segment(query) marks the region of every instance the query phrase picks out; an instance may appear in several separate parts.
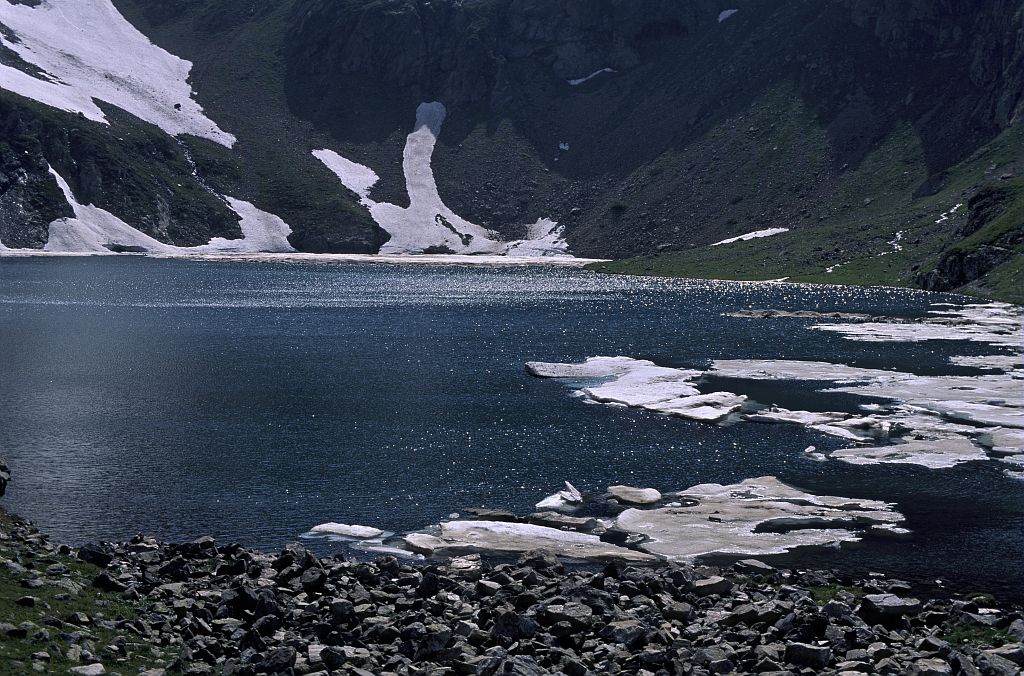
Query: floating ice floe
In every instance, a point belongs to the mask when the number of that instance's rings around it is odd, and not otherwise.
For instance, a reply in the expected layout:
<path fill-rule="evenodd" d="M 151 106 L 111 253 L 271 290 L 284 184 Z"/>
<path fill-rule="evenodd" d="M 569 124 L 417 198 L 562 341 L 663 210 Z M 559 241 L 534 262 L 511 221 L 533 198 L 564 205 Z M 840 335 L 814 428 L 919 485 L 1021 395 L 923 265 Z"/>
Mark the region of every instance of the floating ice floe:
<path fill-rule="evenodd" d="M 735 14 L 740 10 L 736 9 L 727 9 L 720 12 L 717 19 L 720 24 Z"/>
<path fill-rule="evenodd" d="M 379 538 L 385 535 L 385 531 L 373 527 L 358 525 L 352 525 L 332 522 L 328 522 L 313 527 L 310 532 L 313 534 L 353 539 L 372 539 Z"/>
<path fill-rule="evenodd" d="M 546 497 L 534 506 L 539 509 L 553 510 L 559 512 L 570 512 L 575 510 L 582 504 L 583 500 L 581 493 L 577 488 L 567 481 L 565 483 L 565 489 Z"/>
<path fill-rule="evenodd" d="M 50 166 L 50 172 L 74 213 L 73 217 L 57 219 L 49 225 L 48 239 L 42 251 L 50 253 L 101 253 L 130 252 L 166 255 L 182 255 L 228 253 L 281 252 L 294 251 L 286 238 L 292 231 L 280 218 L 257 208 L 250 203 L 229 197 L 224 198 L 230 208 L 239 215 L 243 238 L 235 240 L 214 237 L 208 244 L 194 247 L 181 247 L 163 243 L 131 226 L 113 214 L 99 207 L 79 203 L 64 178 Z M 7 252 L 21 252 L 26 250 L 3 249 Z"/>
<path fill-rule="evenodd" d="M 430 555 L 445 555 L 481 552 L 504 554 L 516 554 L 536 550 L 543 550 L 562 557 L 585 560 L 643 562 L 656 560 L 654 556 L 604 542 L 596 535 L 531 524 L 480 520 L 482 521 L 453 521 L 440 524 L 440 535 L 436 536 L 423 533 L 412 533 L 404 537 L 405 544 L 414 551 Z"/>
<path fill-rule="evenodd" d="M 609 67 L 606 67 L 598 70 L 582 78 L 572 79 L 567 80 L 567 83 L 571 86 L 577 86 L 603 74 L 613 74 L 617 71 Z"/>
<path fill-rule="evenodd" d="M 660 491 L 653 488 L 642 488 L 624 485 L 613 485 L 608 487 L 608 493 L 617 500 L 623 503 L 635 505 L 645 505 L 654 504 L 660 501 L 663 497 Z"/>
<path fill-rule="evenodd" d="M 1006 372 L 1017 370 L 1024 370 L 1024 354 L 1008 354 L 1003 355 L 961 356 L 953 356 L 949 358 L 950 363 L 954 365 L 993 371 Z"/>
<path fill-rule="evenodd" d="M 660 367 L 649 361 L 632 359 L 627 357 L 593 357 L 580 364 L 559 364 L 539 362 L 526 363 L 527 371 L 536 376 L 577 380 L 597 380 L 595 384 L 587 385 L 576 391 L 578 395 L 597 403 L 641 408 L 693 420 L 712 421 L 722 420 L 740 408 L 745 400 L 745 396 L 724 392 L 701 394 L 694 382 L 704 374 L 700 371 Z"/>
<path fill-rule="evenodd" d="M 640 408 L 703 421 L 741 420 L 760 423 L 798 424 L 860 445 L 832 452 L 830 458 L 854 464 L 908 463 L 931 468 L 948 468 L 964 462 L 993 459 L 1015 462 L 1024 456 L 1024 376 L 1019 368 L 1021 354 L 953 358 L 955 363 L 999 372 L 975 376 L 928 376 L 824 362 L 792 360 L 715 360 L 707 371 L 661 367 L 649 361 L 620 357 L 593 357 L 580 364 L 527 363 L 527 370 L 536 376 L 563 379 L 578 387 L 575 393 L 591 402 Z M 918 320 L 877 321 L 878 317 L 858 316 L 864 323 L 813 326 L 825 330 L 840 327 L 842 334 L 853 340 L 880 340 L 879 336 L 910 335 L 920 340 L 941 328 L 940 340 L 958 339 L 1008 347 L 1021 332 L 1021 310 L 1003 303 L 968 306 L 935 306 L 929 316 Z M 802 381 L 816 383 L 821 391 L 887 400 L 886 404 L 863 404 L 861 413 L 822 411 L 794 411 L 774 406 L 766 407 L 729 391 L 701 394 L 698 387 L 705 376 L 744 380 Z M 795 313 L 752 311 L 738 316 L 773 317 L 802 316 Z"/>
<path fill-rule="evenodd" d="M 679 492 L 664 493 L 626 486 L 609 486 L 608 495 L 591 500 L 581 499 L 580 506 L 586 510 L 601 510 L 608 496 L 635 504 L 611 519 L 567 517 L 553 512 L 530 515 L 529 521 L 460 520 L 441 523 L 433 533 L 413 532 L 402 537 L 402 546 L 428 556 L 453 556 L 469 553 L 508 555 L 537 550 L 568 558 L 601 561 L 653 562 L 658 560 L 681 561 L 712 554 L 758 555 L 783 553 L 802 546 L 835 546 L 860 539 L 866 535 L 903 536 L 910 532 L 902 527 L 903 517 L 891 503 L 874 500 L 815 495 L 786 484 L 770 475 L 730 485 L 700 484 Z M 606 539 L 628 543 L 624 546 L 603 541 L 595 531 L 609 535 Z"/>
<path fill-rule="evenodd" d="M 871 414 L 860 416 L 842 413 L 797 412 L 773 410 L 744 414 L 745 419 L 760 422 L 788 422 L 805 425 L 819 431 L 856 440 L 892 442 L 892 445 L 845 449 L 833 452 L 831 458 L 856 464 L 911 463 L 933 468 L 950 467 L 963 462 L 988 459 L 984 435 L 993 433 L 993 428 L 1024 428 L 1024 393 L 1018 380 L 1005 376 L 924 376 L 820 362 L 773 360 L 720 360 L 713 363 L 711 374 L 732 378 L 762 380 L 824 381 L 835 385 L 821 390 L 891 400 L 890 406 L 872 407 Z M 1020 444 L 1020 437 L 1006 435 L 1007 444 Z"/>
<path fill-rule="evenodd" d="M 711 246 L 716 246 L 733 243 L 739 241 L 744 241 L 772 236 L 783 233 L 788 232 L 789 228 L 768 228 L 770 229 L 760 230 L 721 240 L 721 241 L 711 244 Z"/>
<path fill-rule="evenodd" d="M 618 530 L 645 536 L 638 548 L 661 558 L 677 561 L 712 554 L 779 554 L 804 546 L 832 546 L 861 539 L 863 533 L 873 528 L 898 526 L 904 520 L 891 503 L 811 494 L 783 483 L 773 476 L 745 480 L 733 485 L 701 484 L 668 496 L 682 501 L 683 506 L 652 509 L 630 509 L 621 513 L 614 523 Z"/>
<path fill-rule="evenodd" d="M 462 218 L 445 205 L 439 194 L 431 164 L 432 156 L 446 113 L 445 107 L 438 101 L 418 105 L 414 130 L 408 135 L 403 154 L 403 170 L 410 203 L 406 208 L 370 198 L 370 191 L 380 178 L 373 170 L 350 160 L 329 149 L 314 150 L 313 155 L 332 171 L 346 187 L 355 193 L 377 224 L 389 234 L 390 238 L 380 250 L 380 254 L 421 254 L 425 252 L 457 254 L 504 254 L 534 256 L 568 256 L 567 246 L 556 223 L 548 219 L 541 219 L 528 228 L 527 239 L 510 242 L 502 241 L 497 233 Z"/>
<path fill-rule="evenodd" d="M 873 342 L 970 341 L 1020 349 L 1024 344 L 1024 311 L 1019 307 L 1003 303 L 990 303 L 954 307 L 938 304 L 929 313 L 929 317 L 913 320 L 867 322 L 855 324 L 823 324 L 811 328 L 840 334 L 849 340 Z"/>
<path fill-rule="evenodd" d="M 169 53 L 155 45 L 124 18 L 109 0 L 43 0 L 38 3 L 0 2 L 0 23 L 7 29 L 0 32 L 0 43 L 29 65 L 27 72 L 8 64 L 0 64 L 0 87 L 52 107 L 82 115 L 91 120 L 107 124 L 107 119 L 96 100 L 111 104 L 159 127 L 170 135 L 191 134 L 231 147 L 236 137 L 223 131 L 205 115 L 188 82 L 192 64 Z"/>

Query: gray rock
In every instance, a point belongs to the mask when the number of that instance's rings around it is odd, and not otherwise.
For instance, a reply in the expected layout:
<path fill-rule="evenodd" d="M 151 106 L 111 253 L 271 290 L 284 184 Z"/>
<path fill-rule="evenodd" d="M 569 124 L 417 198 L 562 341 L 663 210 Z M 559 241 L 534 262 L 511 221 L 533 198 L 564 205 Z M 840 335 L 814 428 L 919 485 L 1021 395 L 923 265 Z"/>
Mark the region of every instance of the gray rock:
<path fill-rule="evenodd" d="M 1021 672 L 1020 668 L 1013 662 L 1001 656 L 994 654 L 990 654 L 986 652 L 977 657 L 975 661 L 977 665 L 985 676 L 1018 676 Z"/>
<path fill-rule="evenodd" d="M 611 622 L 602 629 L 599 634 L 601 638 L 625 645 L 628 648 L 634 648 L 638 647 L 643 643 L 647 633 L 645 628 L 638 622 L 634 620 L 625 620 L 623 621 Z"/>
<path fill-rule="evenodd" d="M 776 569 L 768 564 L 755 559 L 745 559 L 739 561 L 734 564 L 733 568 L 738 572 L 746 574 L 768 574 L 776 571 Z"/>
<path fill-rule="evenodd" d="M 923 659 L 918 659 L 909 666 L 907 673 L 912 676 L 943 676 L 952 674 L 953 672 L 950 666 L 945 660 L 938 658 L 925 658 Z"/>
<path fill-rule="evenodd" d="M 105 667 L 99 663 L 73 667 L 69 669 L 69 672 L 78 676 L 100 676 L 107 673 Z"/>
<path fill-rule="evenodd" d="M 589 625 L 593 617 L 593 610 L 587 605 L 577 602 L 572 602 L 564 604 L 559 604 L 551 605 L 546 608 L 546 613 L 552 622 L 566 621 L 578 628 L 584 626 Z"/>
<path fill-rule="evenodd" d="M 725 578 L 720 576 L 712 576 L 712 577 L 696 580 L 694 583 L 694 590 L 697 594 L 702 596 L 716 594 L 721 595 L 729 592 L 733 586 L 732 582 Z"/>
<path fill-rule="evenodd" d="M 827 647 L 823 647 L 802 643 L 791 643 L 786 645 L 784 661 L 800 666 L 809 667 L 815 669 L 824 669 L 831 658 L 831 650 Z"/>
<path fill-rule="evenodd" d="M 887 620 L 916 614 L 921 608 L 920 600 L 913 598 L 904 598 L 891 594 L 873 594 L 864 597 L 861 607 L 861 613 L 869 621 Z"/>
<path fill-rule="evenodd" d="M 983 651 L 985 655 L 996 656 L 1003 658 L 1020 666 L 1024 666 L 1024 646 L 1019 643 L 1011 643 L 1000 647 Z"/>

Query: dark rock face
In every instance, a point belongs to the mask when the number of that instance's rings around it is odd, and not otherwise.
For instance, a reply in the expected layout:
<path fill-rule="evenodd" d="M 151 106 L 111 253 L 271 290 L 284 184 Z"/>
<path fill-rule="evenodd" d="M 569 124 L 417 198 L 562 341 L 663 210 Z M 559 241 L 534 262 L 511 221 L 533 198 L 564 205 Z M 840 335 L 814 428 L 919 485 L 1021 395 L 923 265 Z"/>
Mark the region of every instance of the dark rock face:
<path fill-rule="evenodd" d="M 46 242 L 49 223 L 57 219 L 74 215 L 71 207 L 65 202 L 58 186 L 49 173 L 40 138 L 41 124 L 37 120 L 0 99 L 0 243 L 11 248 L 39 248 Z"/>
<path fill-rule="evenodd" d="M 952 291 L 980 278 L 985 274 L 1010 258 L 1015 253 L 1011 247 L 984 245 L 970 251 L 955 250 L 943 256 L 934 270 L 919 275 L 916 280 L 923 289 L 931 291 Z"/>
<path fill-rule="evenodd" d="M 11 479 L 11 475 L 10 470 L 3 458 L 0 458 L 0 497 L 5 495 L 7 486 Z"/>
<path fill-rule="evenodd" d="M 241 236 L 237 215 L 196 177 L 181 144 L 158 129 L 122 113 L 112 112 L 117 129 L 27 102 L 5 92 L 0 92 L 0 148 L 3 152 L 0 169 L 0 242 L 11 248 L 41 248 L 47 241 L 49 222 L 74 214 L 47 166 L 52 166 L 68 183 L 78 202 L 102 207 L 138 229 L 162 241 L 185 246 L 204 244 L 213 236 L 236 238 Z"/>
<path fill-rule="evenodd" d="M 980 279 L 987 273 L 1019 253 L 1019 248 L 1024 242 L 1024 222 L 1021 218 L 1022 209 L 1014 210 L 1015 204 L 1024 199 L 1021 188 L 1014 186 L 990 185 L 980 190 L 967 201 L 968 220 L 955 234 L 965 242 L 957 242 L 940 257 L 934 268 L 917 274 L 915 280 L 923 289 L 935 291 L 952 291 Z M 982 238 L 972 244 L 971 240 L 978 240 L 986 226 L 1002 218 L 1010 219 L 1009 225 L 987 238 Z"/>
<path fill-rule="evenodd" d="M 364 158 L 381 173 L 381 197 L 403 192 L 397 159 L 414 108 L 420 101 L 441 100 L 451 111 L 434 162 L 441 194 L 458 214 L 498 230 L 545 215 L 567 225 L 571 244 L 581 253 L 618 256 L 712 241 L 720 213 L 764 227 L 788 227 L 825 205 L 848 167 L 857 165 L 900 125 L 910 125 L 921 142 L 929 179 L 921 189 L 928 193 L 941 185 L 942 172 L 1009 127 L 1024 95 L 1018 4 L 1007 0 L 979 6 L 964 2 L 855 0 L 833 3 L 755 3 L 719 24 L 719 4 L 705 1 L 636 3 L 614 0 L 586 3 L 492 0 L 469 3 L 387 0 L 379 2 L 308 0 L 295 4 L 288 49 L 288 97 L 291 109 L 342 141 L 381 149 Z M 771 133 L 779 116 L 790 117 L 805 110 L 823 130 L 827 147 Z M 759 166 L 752 158 L 779 143 L 793 144 L 793 157 L 777 166 Z M 804 212 L 776 202 L 796 184 Z M 604 68 L 615 70 L 573 88 L 566 81 L 583 78 Z M 828 154 L 824 166 L 808 167 L 808 155 Z M 721 124 L 738 129 L 721 135 Z"/>

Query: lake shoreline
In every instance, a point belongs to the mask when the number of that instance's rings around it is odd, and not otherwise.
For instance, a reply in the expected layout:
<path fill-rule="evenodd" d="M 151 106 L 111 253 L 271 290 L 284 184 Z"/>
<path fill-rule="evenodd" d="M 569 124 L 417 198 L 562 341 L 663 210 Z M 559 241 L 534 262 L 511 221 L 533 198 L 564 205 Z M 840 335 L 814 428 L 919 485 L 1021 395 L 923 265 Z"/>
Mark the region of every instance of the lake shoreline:
<path fill-rule="evenodd" d="M 86 545 L 78 549 L 52 543 L 27 522 L 0 510 L 0 549 L 6 562 L 0 592 L 5 617 L 24 620 L 2 626 L 0 652 L 13 667 L 66 670 L 81 674 L 142 672 L 154 676 L 166 673 L 303 674 L 400 672 L 416 669 L 453 668 L 457 673 L 488 674 L 510 669 L 525 673 L 683 672 L 694 668 L 724 673 L 874 670 L 883 673 L 948 673 L 975 668 L 986 674 L 1012 674 L 1024 656 L 1024 608 L 979 594 L 917 597 L 909 584 L 880 575 L 858 578 L 826 571 L 776 569 L 752 558 L 727 567 L 680 564 L 641 567 L 614 564 L 597 569 L 570 568 L 550 555 L 528 551 L 512 564 L 469 555 L 415 566 L 386 555 L 370 563 L 314 555 L 295 543 L 274 555 L 201 537 L 189 543 L 167 544 L 139 536 L 127 543 Z M 61 632 L 56 641 L 40 625 Z"/>

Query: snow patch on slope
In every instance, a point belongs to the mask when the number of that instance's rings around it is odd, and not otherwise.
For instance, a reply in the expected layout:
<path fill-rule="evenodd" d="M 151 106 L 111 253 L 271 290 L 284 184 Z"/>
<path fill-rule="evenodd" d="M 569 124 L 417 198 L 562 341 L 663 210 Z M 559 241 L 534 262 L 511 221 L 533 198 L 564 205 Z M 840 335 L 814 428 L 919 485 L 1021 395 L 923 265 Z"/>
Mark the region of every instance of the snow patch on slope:
<path fill-rule="evenodd" d="M 606 73 L 611 74 L 616 72 L 614 69 L 607 67 L 598 70 L 584 77 L 576 79 L 569 79 L 567 81 L 570 86 L 578 86 L 594 78 Z"/>
<path fill-rule="evenodd" d="M 563 237 L 563 226 L 549 219 L 543 218 L 528 227 L 526 239 L 512 241 L 507 244 L 506 255 L 513 257 L 533 257 L 570 256 L 567 243 Z"/>
<path fill-rule="evenodd" d="M 168 252 L 173 248 L 135 229 L 111 213 L 92 205 L 85 205 L 78 203 L 66 181 L 51 167 L 48 172 L 55 178 L 67 201 L 73 207 L 74 217 L 55 220 L 49 225 L 49 237 L 43 251 L 52 252 L 109 252 L 115 249 L 154 252 Z"/>
<path fill-rule="evenodd" d="M 93 99 L 107 102 L 159 127 L 170 135 L 191 134 L 231 147 L 236 138 L 219 128 L 193 99 L 188 79 L 192 64 L 159 48 L 127 21 L 108 0 L 44 0 L 37 7 L 0 1 L 0 21 L 16 39 L 0 35 L 0 43 L 43 72 L 39 78 L 8 65 L 0 64 L 0 87 L 50 106 L 82 115 L 97 122 L 107 123 L 106 116 Z"/>
<path fill-rule="evenodd" d="M 431 164 L 432 155 L 446 114 L 446 108 L 439 102 L 421 103 L 417 108 L 415 129 L 408 135 L 403 155 L 403 170 L 410 202 L 408 208 L 373 200 L 369 192 L 380 178 L 373 170 L 350 160 L 329 149 L 314 150 L 313 155 L 335 174 L 347 188 L 357 194 L 374 219 L 391 237 L 378 253 L 383 255 L 437 253 L 548 256 L 568 255 L 560 227 L 549 219 L 541 219 L 529 227 L 528 239 L 511 242 L 502 242 L 497 233 L 463 219 L 446 206 L 439 195 Z"/>
<path fill-rule="evenodd" d="M 110 212 L 93 205 L 83 205 L 77 201 L 67 182 L 51 166 L 50 171 L 74 212 L 74 217 L 58 219 L 50 224 L 48 241 L 42 250 L 53 253 L 97 253 L 130 252 L 166 254 L 252 253 L 263 252 L 294 252 L 287 239 L 292 229 L 277 216 L 261 210 L 250 203 L 230 197 L 223 198 L 239 216 L 243 238 L 235 240 L 215 238 L 205 245 L 194 247 L 181 247 L 163 243 L 131 226 Z M 4 247 L 0 246 L 0 250 L 13 251 Z"/>
<path fill-rule="evenodd" d="M 221 252 L 256 253 L 260 252 L 287 253 L 295 251 L 286 238 L 292 233 L 291 229 L 280 217 L 259 209 L 249 202 L 226 196 L 224 198 L 230 207 L 240 218 L 240 226 L 243 236 L 241 240 L 232 240 L 221 238 L 212 238 L 209 244 L 199 247 L 185 248 L 189 251 L 204 252 L 216 251 Z"/>
<path fill-rule="evenodd" d="M 725 239 L 710 245 L 717 246 L 732 243 L 739 241 L 745 241 L 753 239 L 767 237 L 790 231 L 788 228 L 771 228 L 763 230 L 755 231 L 734 237 Z"/>

